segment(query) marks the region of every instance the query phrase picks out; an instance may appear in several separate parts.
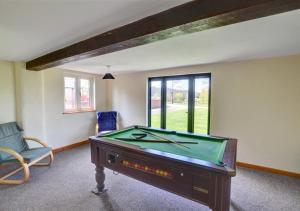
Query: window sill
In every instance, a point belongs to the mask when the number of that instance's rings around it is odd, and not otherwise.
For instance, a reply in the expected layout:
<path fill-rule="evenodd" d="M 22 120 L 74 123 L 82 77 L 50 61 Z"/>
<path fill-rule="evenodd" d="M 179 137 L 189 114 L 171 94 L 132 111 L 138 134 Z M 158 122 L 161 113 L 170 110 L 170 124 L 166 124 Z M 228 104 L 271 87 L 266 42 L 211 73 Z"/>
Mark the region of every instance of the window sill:
<path fill-rule="evenodd" d="M 92 112 L 96 112 L 96 110 L 92 109 L 94 110 L 87 110 L 73 111 L 66 111 L 61 114 L 70 114 L 85 113 Z"/>

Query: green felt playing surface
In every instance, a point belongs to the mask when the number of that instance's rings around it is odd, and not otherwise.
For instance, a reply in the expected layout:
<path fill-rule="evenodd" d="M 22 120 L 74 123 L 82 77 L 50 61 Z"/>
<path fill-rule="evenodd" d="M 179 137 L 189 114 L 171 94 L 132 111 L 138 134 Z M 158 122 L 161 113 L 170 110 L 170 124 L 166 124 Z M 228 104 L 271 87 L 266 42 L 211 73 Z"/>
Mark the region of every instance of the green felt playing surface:
<path fill-rule="evenodd" d="M 129 141 L 119 140 L 116 138 L 131 138 L 134 140 L 134 136 L 131 135 L 134 133 L 143 133 L 139 129 L 133 128 L 129 128 L 122 130 L 111 133 L 103 136 L 112 141 L 120 141 L 120 142 L 138 146 L 142 148 L 158 150 L 161 151 L 185 156 L 202 160 L 212 162 L 218 165 L 221 165 L 227 141 L 224 139 L 215 138 L 204 136 L 188 134 L 179 133 L 175 134 L 171 134 L 170 132 L 161 130 L 144 128 L 142 129 L 144 130 L 157 135 L 168 139 L 174 141 L 195 142 L 195 141 L 199 143 L 195 144 L 182 144 L 190 148 L 185 148 L 173 143 L 159 143 L 136 141 Z M 148 134 L 146 137 L 139 139 L 140 140 L 146 139 L 147 140 L 160 140 Z"/>

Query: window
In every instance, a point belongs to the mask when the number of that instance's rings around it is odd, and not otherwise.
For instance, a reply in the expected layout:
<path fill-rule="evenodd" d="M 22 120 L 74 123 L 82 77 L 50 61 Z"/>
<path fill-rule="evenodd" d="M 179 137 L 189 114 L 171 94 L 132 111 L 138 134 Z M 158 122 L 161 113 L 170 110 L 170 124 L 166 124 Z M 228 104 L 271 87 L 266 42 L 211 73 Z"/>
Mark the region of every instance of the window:
<path fill-rule="evenodd" d="M 208 72 L 204 74 L 183 75 L 177 76 L 170 76 L 149 78 L 148 89 L 148 125 L 153 127 L 186 132 L 192 132 L 204 134 L 209 134 L 210 114 L 210 86 L 211 76 Z"/>
<path fill-rule="evenodd" d="M 72 74 L 67 74 L 64 78 L 64 112 L 67 113 L 91 111 L 95 109 L 94 102 L 94 78 L 92 77 L 88 77 L 80 75 Z"/>

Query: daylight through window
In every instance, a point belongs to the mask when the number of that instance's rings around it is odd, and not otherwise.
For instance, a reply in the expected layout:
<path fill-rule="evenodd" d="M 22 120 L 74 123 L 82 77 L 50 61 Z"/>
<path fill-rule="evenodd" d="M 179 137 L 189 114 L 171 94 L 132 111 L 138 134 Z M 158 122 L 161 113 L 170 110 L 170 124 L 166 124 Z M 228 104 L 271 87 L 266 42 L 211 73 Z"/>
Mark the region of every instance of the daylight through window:
<path fill-rule="evenodd" d="M 75 75 L 68 75 L 64 77 L 64 111 L 67 113 L 86 111 L 91 111 L 95 109 L 94 102 L 94 78 L 77 75 L 73 74 Z"/>

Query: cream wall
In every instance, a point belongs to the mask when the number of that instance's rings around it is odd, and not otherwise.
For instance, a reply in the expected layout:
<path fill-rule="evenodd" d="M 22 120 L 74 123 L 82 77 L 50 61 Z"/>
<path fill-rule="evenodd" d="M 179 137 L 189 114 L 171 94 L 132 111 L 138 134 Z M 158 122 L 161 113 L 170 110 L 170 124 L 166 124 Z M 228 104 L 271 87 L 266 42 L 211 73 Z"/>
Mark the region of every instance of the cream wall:
<path fill-rule="evenodd" d="M 29 71 L 25 69 L 25 63 L 21 62 L 18 62 L 14 64 L 16 83 L 16 100 L 17 104 L 16 115 L 17 122 L 23 127 L 25 135 L 33 136 L 41 139 L 46 140 L 45 131 L 45 124 L 44 120 L 45 116 L 44 111 L 44 83 L 43 72 L 39 72 Z"/>
<path fill-rule="evenodd" d="M 300 173 L 300 60 L 300 56 L 292 56 L 287 57 L 219 64 L 206 65 L 130 74 L 122 75 L 118 75 L 114 81 L 110 81 L 108 85 L 108 104 L 113 110 L 117 110 L 120 114 L 121 122 L 123 127 L 135 124 L 140 124 L 145 125 L 147 116 L 147 78 L 152 76 L 212 72 L 211 135 L 227 136 L 238 138 L 238 160 L 244 162 L 276 168 Z"/>
<path fill-rule="evenodd" d="M 115 80 L 108 81 L 108 107 L 119 112 L 119 124 L 120 128 L 136 124 L 144 125 L 146 120 L 145 121 L 146 115 L 146 108 L 147 104 L 146 99 L 147 94 L 146 89 L 146 85 L 147 77 L 145 73 L 138 73 L 134 74 L 117 75 Z"/>
<path fill-rule="evenodd" d="M 96 117 L 95 112 L 89 112 L 69 114 L 63 114 L 64 108 L 64 93 L 63 70 L 59 69 L 49 69 L 43 71 L 44 76 L 44 80 L 45 118 L 46 132 L 47 142 L 51 144 L 52 147 L 56 148 L 74 143 L 79 141 L 86 140 L 90 136 L 95 134 Z M 96 106 L 97 110 L 106 110 L 106 91 L 105 82 L 100 79 L 100 76 L 95 76 L 96 80 Z"/>
<path fill-rule="evenodd" d="M 25 135 L 37 137 L 48 143 L 51 147 L 56 148 L 62 147 L 71 144 L 88 139 L 88 137 L 95 134 L 96 117 L 95 112 L 90 112 L 70 114 L 63 114 L 64 108 L 64 93 L 63 74 L 64 70 L 60 69 L 49 69 L 37 72 L 26 70 L 25 63 L 21 62 L 9 63 L 11 62 L 0 62 L 0 104 L 1 108 L 0 117 L 0 123 L 12 121 L 17 121 L 24 129 Z M 97 110 L 106 110 L 107 106 L 106 82 L 101 79 L 101 76 L 95 75 L 95 104 Z"/>
<path fill-rule="evenodd" d="M 16 111 L 15 92 L 15 82 L 14 67 L 12 62 L 2 61 L 0 61 L 0 124 L 2 123 L 14 121 L 16 120 Z"/>

